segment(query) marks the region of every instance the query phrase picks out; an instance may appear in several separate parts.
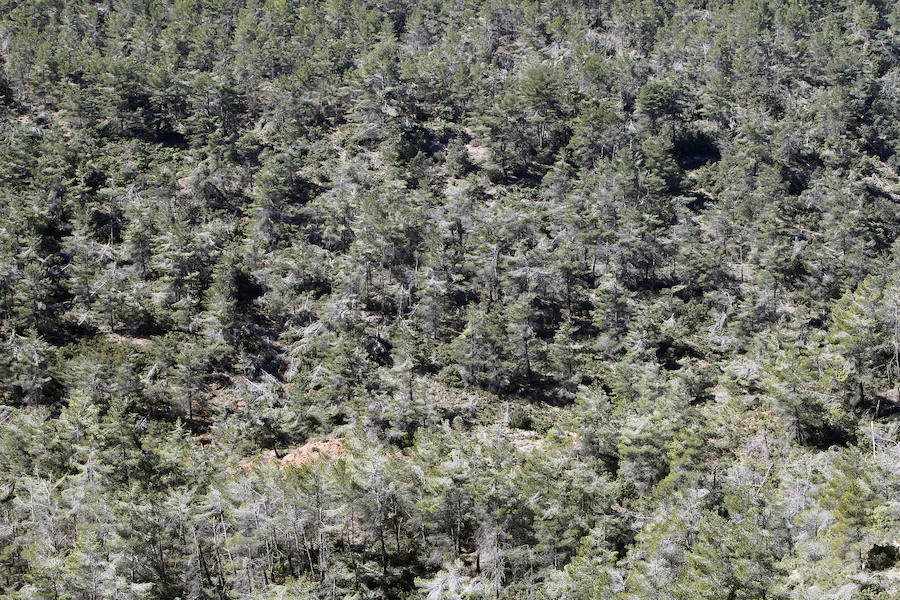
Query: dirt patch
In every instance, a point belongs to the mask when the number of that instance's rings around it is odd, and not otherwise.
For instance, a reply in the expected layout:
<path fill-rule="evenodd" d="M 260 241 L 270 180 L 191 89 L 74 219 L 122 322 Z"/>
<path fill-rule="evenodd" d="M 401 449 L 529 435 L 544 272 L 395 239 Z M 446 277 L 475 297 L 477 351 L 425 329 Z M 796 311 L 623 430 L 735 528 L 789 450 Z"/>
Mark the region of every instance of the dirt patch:
<path fill-rule="evenodd" d="M 115 333 L 108 333 L 104 336 L 108 341 L 114 344 L 128 346 L 141 351 L 148 351 L 152 344 L 152 340 L 148 338 L 130 337 Z"/>
<path fill-rule="evenodd" d="M 490 438 L 500 437 L 509 441 L 512 446 L 519 452 L 526 453 L 534 452 L 542 449 L 547 446 L 547 440 L 536 432 L 517 429 L 501 425 L 476 426 L 474 437 L 483 444 L 487 442 Z"/>
<path fill-rule="evenodd" d="M 483 165 L 488 163 L 491 158 L 491 149 L 484 146 L 479 146 L 472 144 L 466 144 L 465 148 L 466 148 L 469 158 L 474 164 Z"/>
<path fill-rule="evenodd" d="M 295 468 L 301 468 L 318 461 L 327 456 L 340 457 L 346 454 L 345 441 L 338 439 L 328 439 L 320 441 L 311 441 L 304 444 L 286 454 L 279 462 L 279 467 L 284 467 L 291 466 Z"/>
<path fill-rule="evenodd" d="M 290 451 L 281 458 L 277 458 L 272 450 L 266 451 L 259 455 L 238 463 L 240 469 L 247 471 L 258 465 L 276 464 L 280 468 L 291 467 L 299 469 L 307 466 L 327 457 L 343 457 L 346 453 L 346 444 L 344 440 L 335 438 L 324 440 L 310 441 Z"/>

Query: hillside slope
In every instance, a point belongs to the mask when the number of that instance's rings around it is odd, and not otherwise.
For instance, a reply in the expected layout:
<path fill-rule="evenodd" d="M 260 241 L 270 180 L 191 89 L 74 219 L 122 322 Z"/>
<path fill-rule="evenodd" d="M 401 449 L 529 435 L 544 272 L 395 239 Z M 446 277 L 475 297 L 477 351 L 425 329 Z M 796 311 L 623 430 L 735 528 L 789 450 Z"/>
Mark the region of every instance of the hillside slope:
<path fill-rule="evenodd" d="M 880 0 L 319 1 L 269 0 L 0 0 L 0 599 L 461 599 L 879 599 L 900 597 L 900 125 L 899 4 Z"/>

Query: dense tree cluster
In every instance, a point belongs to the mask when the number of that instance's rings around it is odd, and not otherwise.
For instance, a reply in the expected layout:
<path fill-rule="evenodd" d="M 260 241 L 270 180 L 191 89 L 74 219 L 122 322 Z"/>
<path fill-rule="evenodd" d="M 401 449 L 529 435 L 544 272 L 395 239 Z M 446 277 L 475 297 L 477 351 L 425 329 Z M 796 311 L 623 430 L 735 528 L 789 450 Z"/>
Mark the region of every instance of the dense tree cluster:
<path fill-rule="evenodd" d="M 886 600 L 900 591 L 900 5 L 886 0 L 325 0 L 0 0 L 0 599 L 355 599 Z"/>

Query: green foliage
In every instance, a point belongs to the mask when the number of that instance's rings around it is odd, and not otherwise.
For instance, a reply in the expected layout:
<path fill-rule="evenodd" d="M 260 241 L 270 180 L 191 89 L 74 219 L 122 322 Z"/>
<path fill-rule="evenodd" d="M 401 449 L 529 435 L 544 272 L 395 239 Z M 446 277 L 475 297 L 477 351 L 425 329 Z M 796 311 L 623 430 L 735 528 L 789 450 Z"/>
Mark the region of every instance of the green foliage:
<path fill-rule="evenodd" d="M 514 1 L 356 0 L 26 1 L 0 5 L 0 598 L 80 599 L 492 598 L 737 599 L 887 598 L 899 595 L 895 566 L 900 492 L 896 453 L 900 402 L 900 251 L 896 5 L 876 0 L 699 2 L 692 0 Z"/>

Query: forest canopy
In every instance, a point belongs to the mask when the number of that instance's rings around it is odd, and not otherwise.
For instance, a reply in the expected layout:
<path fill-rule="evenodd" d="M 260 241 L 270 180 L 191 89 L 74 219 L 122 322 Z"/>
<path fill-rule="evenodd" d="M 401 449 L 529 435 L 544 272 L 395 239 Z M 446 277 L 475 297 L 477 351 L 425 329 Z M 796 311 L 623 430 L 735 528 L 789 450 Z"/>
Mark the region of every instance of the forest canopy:
<path fill-rule="evenodd" d="M 0 0 L 0 600 L 526 599 L 531 600 L 889 600 L 900 592 L 900 3 L 882 0 Z"/>

